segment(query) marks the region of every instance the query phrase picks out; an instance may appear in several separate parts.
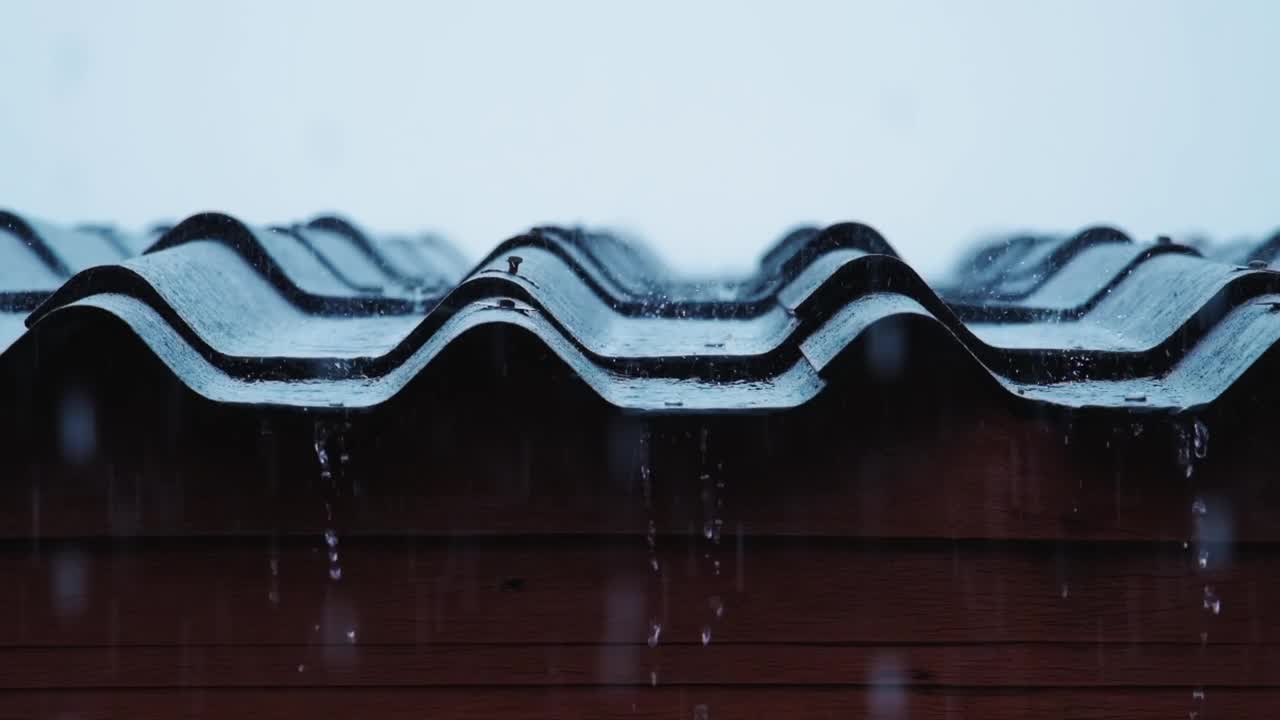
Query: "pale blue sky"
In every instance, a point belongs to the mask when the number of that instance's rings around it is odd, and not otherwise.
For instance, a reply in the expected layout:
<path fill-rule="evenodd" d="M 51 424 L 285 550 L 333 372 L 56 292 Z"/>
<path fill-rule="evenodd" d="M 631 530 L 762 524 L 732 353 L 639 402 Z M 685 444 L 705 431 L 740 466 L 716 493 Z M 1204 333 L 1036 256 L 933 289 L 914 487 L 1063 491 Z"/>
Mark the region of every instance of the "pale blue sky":
<path fill-rule="evenodd" d="M 358 2 L 82 2 L 9 0 L 0 6 L 0 204 L 56 221 L 113 220 L 130 226 L 217 208 L 256 222 L 290 219 L 333 208 L 376 230 L 440 229 L 473 255 L 534 223 L 580 221 L 625 227 L 646 238 L 670 261 L 692 268 L 746 267 L 783 229 L 796 222 L 859 219 L 878 227 L 915 266 L 934 273 L 982 233 L 1011 228 L 1070 230 L 1092 222 L 1112 222 L 1140 237 L 1197 231 L 1221 238 L 1262 234 L 1280 226 L 1280 42 L 1280 3 L 1270 2 L 642 2 Z"/>

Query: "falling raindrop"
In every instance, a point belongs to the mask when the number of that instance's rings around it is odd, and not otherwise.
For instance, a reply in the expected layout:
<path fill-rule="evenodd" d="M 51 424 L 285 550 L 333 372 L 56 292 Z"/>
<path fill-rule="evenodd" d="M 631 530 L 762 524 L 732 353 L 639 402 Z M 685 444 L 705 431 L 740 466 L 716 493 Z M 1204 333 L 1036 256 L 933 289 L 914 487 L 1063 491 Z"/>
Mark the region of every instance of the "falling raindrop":
<path fill-rule="evenodd" d="M 280 599 L 278 591 L 274 590 L 269 591 L 268 596 L 269 601 L 274 605 L 278 605 Z"/>
<path fill-rule="evenodd" d="M 1193 514 L 1197 516 L 1203 516 L 1207 514 L 1207 506 L 1204 500 L 1197 496 L 1193 501 L 1191 509 Z"/>
<path fill-rule="evenodd" d="M 1199 701 L 1203 701 L 1205 698 L 1205 693 L 1203 688 L 1197 687 L 1192 692 L 1192 696 L 1193 700 Z"/>
<path fill-rule="evenodd" d="M 329 575 L 330 579 L 336 581 L 341 580 L 343 573 L 341 566 L 334 565 L 329 570 Z"/>
<path fill-rule="evenodd" d="M 1061 598 L 1067 599 L 1069 595 L 1069 585 L 1066 583 L 1062 583 L 1060 590 Z"/>
<path fill-rule="evenodd" d="M 694 720 L 710 720 L 709 706 L 703 704 L 699 704 L 694 706 L 693 716 Z"/>
<path fill-rule="evenodd" d="M 73 463 L 80 464 L 88 461 L 96 451 L 97 445 L 95 410 L 92 398 L 80 388 L 73 387 L 66 392 L 60 402 L 59 442 L 62 456 Z"/>
<path fill-rule="evenodd" d="M 269 561 L 269 566 L 270 572 L 273 577 L 278 576 L 279 572 L 279 564 L 278 559 L 273 557 Z"/>
<path fill-rule="evenodd" d="M 708 520 L 709 521 L 704 522 L 703 530 L 703 534 L 705 538 L 709 540 L 713 538 L 714 532 L 714 526 L 712 521 Z"/>
<path fill-rule="evenodd" d="M 656 687 L 658 683 L 658 673 L 655 671 L 650 671 L 650 682 L 652 687 Z"/>
<path fill-rule="evenodd" d="M 1195 457 L 1199 459 L 1207 458 L 1209 437 L 1209 432 L 1206 424 L 1202 421 L 1198 419 L 1194 421 L 1193 432 L 1193 449 Z"/>
<path fill-rule="evenodd" d="M 1210 611 L 1215 615 L 1220 614 L 1222 604 L 1220 599 L 1214 591 L 1212 586 L 1204 586 L 1203 608 Z"/>
<path fill-rule="evenodd" d="M 1199 569 L 1203 570 L 1207 568 L 1209 559 L 1209 551 L 1206 549 L 1201 549 L 1198 554 L 1197 562 Z"/>
<path fill-rule="evenodd" d="M 703 625 L 700 636 L 701 642 L 704 647 L 710 644 L 712 636 L 712 631 L 710 625 Z"/>
<path fill-rule="evenodd" d="M 654 557 L 650 557 L 650 567 L 653 572 L 656 573 L 660 572 L 660 566 L 659 561 L 655 555 Z"/>
<path fill-rule="evenodd" d="M 297 672 L 301 673 L 305 671 L 306 667 L 304 664 L 299 664 L 297 667 Z"/>
<path fill-rule="evenodd" d="M 331 479 L 331 473 L 330 462 L 327 447 L 327 443 L 329 435 L 329 429 L 322 420 L 315 421 L 314 448 L 320 467 L 320 477 L 323 479 Z"/>
<path fill-rule="evenodd" d="M 649 634 L 647 641 L 650 648 L 655 648 L 659 643 L 662 630 L 662 624 L 653 619 L 650 624 Z"/>
<path fill-rule="evenodd" d="M 716 618 L 719 619 L 723 617 L 724 613 L 724 604 L 719 596 L 712 596 L 708 601 L 708 605 Z"/>
<path fill-rule="evenodd" d="M 350 629 L 346 632 L 346 637 L 349 642 L 353 644 L 356 642 L 357 637 L 357 633 L 354 628 Z"/>
<path fill-rule="evenodd" d="M 326 545 L 331 548 L 337 547 L 338 542 L 338 537 L 336 533 L 333 529 L 325 529 L 323 535 Z"/>
<path fill-rule="evenodd" d="M 1184 469 L 1186 477 L 1191 477 L 1193 471 L 1192 452 L 1192 446 L 1193 440 L 1189 437 L 1186 428 L 1178 424 L 1175 429 L 1176 457 L 1176 461 L 1179 467 Z"/>

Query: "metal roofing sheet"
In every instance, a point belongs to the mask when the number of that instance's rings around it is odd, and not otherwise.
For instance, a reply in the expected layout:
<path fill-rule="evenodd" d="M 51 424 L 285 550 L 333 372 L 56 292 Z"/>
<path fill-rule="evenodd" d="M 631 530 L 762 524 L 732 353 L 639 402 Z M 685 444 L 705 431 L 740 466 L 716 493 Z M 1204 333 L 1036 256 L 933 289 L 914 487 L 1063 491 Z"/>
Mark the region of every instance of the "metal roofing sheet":
<path fill-rule="evenodd" d="M 49 323 L 122 323 L 187 386 L 214 401 L 288 406 L 361 407 L 382 403 L 422 373 L 449 343 L 477 328 L 493 326 L 534 337 L 604 400 L 627 409 L 659 412 L 742 411 L 799 406 L 821 393 L 842 353 L 883 323 L 949 339 L 1012 396 L 1056 405 L 1177 410 L 1212 402 L 1273 346 L 1280 330 L 1274 308 L 1280 277 L 1259 260 L 1243 267 L 1171 242 L 1137 243 L 1110 227 L 1093 228 L 1067 238 L 1017 237 L 977 249 L 961 263 L 949 283 L 928 284 L 870 227 L 855 223 L 793 230 L 763 255 L 758 270 L 746 277 L 695 280 L 681 277 L 640 243 L 608 233 L 571 228 L 537 228 L 501 243 L 474 267 L 435 235 L 377 237 L 334 215 L 272 228 L 253 228 L 223 214 L 194 215 L 153 239 L 104 227 L 56 228 L 8 212 L 1 217 L 0 350 L 21 341 L 23 319 L 34 337 Z M 1248 252 L 1267 255 L 1270 240 Z"/>

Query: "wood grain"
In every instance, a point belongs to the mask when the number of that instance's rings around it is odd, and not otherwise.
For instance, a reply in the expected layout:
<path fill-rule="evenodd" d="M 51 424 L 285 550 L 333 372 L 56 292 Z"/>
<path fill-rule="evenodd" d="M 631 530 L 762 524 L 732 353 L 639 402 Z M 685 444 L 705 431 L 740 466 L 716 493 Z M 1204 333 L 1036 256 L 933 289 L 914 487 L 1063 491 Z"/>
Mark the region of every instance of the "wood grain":
<path fill-rule="evenodd" d="M 1122 543 L 1072 546 L 1044 543 L 858 542 L 746 538 L 724 537 L 718 546 L 701 539 L 659 540 L 657 559 L 662 572 L 653 574 L 645 540 L 551 538 L 339 540 L 342 581 L 332 582 L 322 540 L 272 547 L 271 541 L 156 541 L 135 545 L 45 543 L 37 553 L 22 545 L 0 553 L 0 573 L 9 580 L 0 594 L 0 645 L 142 643 L 311 643 L 316 623 L 334 637 L 342 624 L 358 625 L 362 638 L 370 643 L 433 642 L 645 642 L 652 618 L 663 622 L 665 638 L 692 642 L 713 615 L 708 603 L 722 602 L 725 616 L 715 622 L 716 637 L 732 642 L 861 643 L 1016 642 L 1195 643 L 1204 631 L 1212 642 L 1280 643 L 1280 559 L 1266 546 L 1222 551 L 1205 572 L 1195 567 L 1194 551 L 1177 545 Z M 1206 584 L 1223 603 L 1217 615 L 1203 607 Z"/>
<path fill-rule="evenodd" d="M 1191 688 L 1093 690 L 961 691 L 877 690 L 836 688 L 680 688 L 660 686 L 656 688 L 598 688 L 456 689 L 319 689 L 303 692 L 291 689 L 56 691 L 0 693 L 0 717 L 103 719 L 124 717 L 142 719 L 247 717 L 256 720 L 305 717 L 309 719 L 376 717 L 391 720 L 430 717 L 467 718 L 520 717 L 551 718 L 669 718 L 687 720 L 726 718 L 922 718 L 926 720 L 1052 718 L 1091 720 L 1159 720 L 1188 717 L 1191 710 L 1208 719 L 1269 717 L 1269 710 L 1280 705 L 1280 690 L 1209 690 L 1203 702 L 1194 701 Z"/>
<path fill-rule="evenodd" d="M 449 687 L 651 685 L 655 680 L 666 686 L 909 686 L 915 688 L 1051 688 L 1141 687 L 1280 688 L 1280 645 L 1073 644 L 875 645 L 850 646 L 731 643 L 714 640 L 706 647 L 697 642 L 622 645 L 492 644 L 373 645 L 360 641 L 298 646 L 175 645 L 88 647 L 8 647 L 0 650 L 0 690 L 213 687 Z"/>

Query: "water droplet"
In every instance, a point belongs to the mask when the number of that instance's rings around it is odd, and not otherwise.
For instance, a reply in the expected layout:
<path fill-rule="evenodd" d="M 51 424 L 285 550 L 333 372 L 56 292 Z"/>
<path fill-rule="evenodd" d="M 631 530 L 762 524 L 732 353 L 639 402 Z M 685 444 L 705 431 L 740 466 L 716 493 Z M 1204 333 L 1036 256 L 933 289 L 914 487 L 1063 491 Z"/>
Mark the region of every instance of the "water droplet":
<path fill-rule="evenodd" d="M 1203 645 L 1207 644 L 1208 636 L 1207 632 L 1202 631 L 1199 635 L 1200 643 L 1203 647 Z"/>
<path fill-rule="evenodd" d="M 1066 583 L 1062 583 L 1060 590 L 1061 598 L 1066 599 L 1069 595 L 1069 585 Z"/>
<path fill-rule="evenodd" d="M 652 571 L 656 573 L 660 571 L 660 565 L 657 557 L 650 557 L 650 566 Z"/>
<path fill-rule="evenodd" d="M 1203 570 L 1207 568 L 1209 557 L 1209 551 L 1206 549 L 1201 549 L 1198 554 L 1197 562 L 1199 569 Z"/>
<path fill-rule="evenodd" d="M 694 706 L 693 715 L 694 720 L 710 720 L 710 715 L 708 706 L 704 704 L 699 704 Z"/>
<path fill-rule="evenodd" d="M 709 540 L 713 537 L 714 531 L 714 527 L 712 521 L 706 521 L 704 524 L 703 533 L 704 537 Z"/>
<path fill-rule="evenodd" d="M 299 664 L 297 667 L 297 672 L 301 673 L 305 671 L 306 667 L 304 664 Z"/>
<path fill-rule="evenodd" d="M 1207 456 L 1209 437 L 1209 432 L 1206 424 L 1202 421 L 1198 419 L 1194 422 L 1193 431 L 1193 448 L 1195 457 L 1199 459 L 1203 459 Z"/>
<path fill-rule="evenodd" d="M 269 566 L 270 572 L 272 576 L 277 576 L 279 571 L 279 564 L 277 558 L 271 558 L 269 561 Z"/>
<path fill-rule="evenodd" d="M 337 547 L 338 542 L 338 537 L 335 531 L 331 529 L 325 529 L 323 535 L 326 545 L 331 548 Z"/>
<path fill-rule="evenodd" d="M 274 605 L 278 605 L 280 597 L 278 591 L 274 590 L 270 590 L 268 594 L 269 603 L 270 602 Z"/>
<path fill-rule="evenodd" d="M 1193 700 L 1199 701 L 1203 701 L 1205 698 L 1205 693 L 1203 688 L 1197 687 L 1192 692 L 1192 696 Z"/>
<path fill-rule="evenodd" d="M 658 683 L 658 673 L 655 671 L 650 671 L 650 681 L 652 687 L 656 687 Z"/>
<path fill-rule="evenodd" d="M 1192 439 L 1188 437 L 1187 431 L 1184 426 L 1178 425 L 1175 431 L 1176 436 L 1175 441 L 1176 461 L 1179 467 L 1183 467 L 1188 478 L 1192 472 L 1192 454 L 1191 449 Z"/>
<path fill-rule="evenodd" d="M 713 596 L 708 599 L 708 606 L 711 610 L 717 619 L 722 618 L 724 614 L 724 604 L 719 596 Z"/>
<path fill-rule="evenodd" d="M 339 553 L 335 550 L 331 550 L 328 555 L 330 563 L 337 563 L 339 559 Z"/>
<path fill-rule="evenodd" d="M 332 580 L 337 581 L 342 579 L 343 573 L 341 566 L 337 566 L 335 565 L 329 569 L 329 576 Z"/>
<path fill-rule="evenodd" d="M 346 633 L 346 637 L 350 643 L 356 643 L 357 633 L 355 629 L 349 629 Z"/>
<path fill-rule="evenodd" d="M 313 446 L 317 457 L 321 472 L 321 477 L 327 479 L 331 477 L 329 463 L 329 458 L 326 445 L 329 435 L 329 430 L 322 421 L 317 420 L 315 424 L 315 430 Z"/>
<path fill-rule="evenodd" d="M 1220 614 L 1222 603 L 1214 591 L 1212 586 L 1205 585 L 1204 589 L 1203 604 L 1203 608 L 1210 611 L 1215 615 Z"/>
<path fill-rule="evenodd" d="M 711 629 L 709 625 L 703 625 L 700 636 L 701 642 L 704 647 L 710 644 L 712 633 Z"/>
<path fill-rule="evenodd" d="M 1204 500 L 1197 496 L 1193 501 L 1191 509 L 1193 514 L 1197 516 L 1203 516 L 1207 514 L 1207 506 Z"/>
<path fill-rule="evenodd" d="M 656 621 L 651 621 L 649 633 L 647 641 L 650 648 L 656 647 L 659 643 L 662 630 L 662 624 Z"/>
<path fill-rule="evenodd" d="M 721 564 L 718 559 L 713 561 L 713 574 L 719 576 L 721 568 Z"/>
<path fill-rule="evenodd" d="M 1189 548 L 1189 542 L 1187 541 L 1183 541 L 1182 546 L 1183 549 L 1185 550 Z"/>

